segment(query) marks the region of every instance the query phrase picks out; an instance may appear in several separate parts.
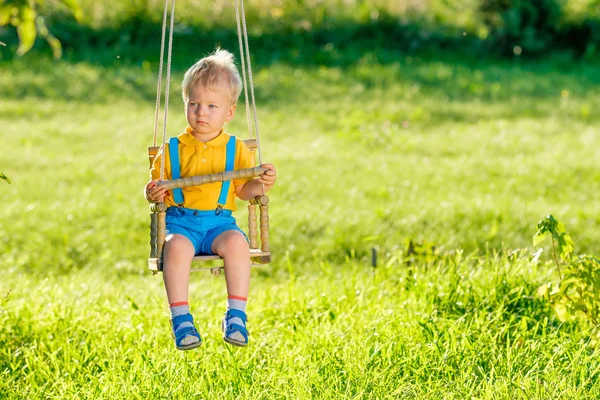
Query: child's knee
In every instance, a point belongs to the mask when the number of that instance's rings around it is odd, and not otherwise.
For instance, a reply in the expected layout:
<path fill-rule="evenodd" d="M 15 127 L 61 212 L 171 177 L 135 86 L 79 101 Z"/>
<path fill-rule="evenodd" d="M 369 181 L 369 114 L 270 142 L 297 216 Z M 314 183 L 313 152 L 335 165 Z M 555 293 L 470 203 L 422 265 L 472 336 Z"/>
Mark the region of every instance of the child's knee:
<path fill-rule="evenodd" d="M 213 244 L 213 247 L 216 247 L 217 254 L 225 254 L 230 252 L 234 252 L 238 254 L 241 252 L 249 252 L 249 246 L 247 241 L 243 234 L 239 232 L 235 231 L 227 231 L 218 237 Z"/>
<path fill-rule="evenodd" d="M 182 255 L 187 253 L 191 253 L 193 257 L 194 247 L 190 240 L 185 237 L 181 235 L 176 235 L 171 236 L 165 243 L 165 252 L 168 253 L 180 254 Z"/>
<path fill-rule="evenodd" d="M 249 249 L 248 243 L 244 236 L 240 233 L 235 231 L 231 231 L 227 239 L 226 246 L 232 251 L 243 251 Z"/>

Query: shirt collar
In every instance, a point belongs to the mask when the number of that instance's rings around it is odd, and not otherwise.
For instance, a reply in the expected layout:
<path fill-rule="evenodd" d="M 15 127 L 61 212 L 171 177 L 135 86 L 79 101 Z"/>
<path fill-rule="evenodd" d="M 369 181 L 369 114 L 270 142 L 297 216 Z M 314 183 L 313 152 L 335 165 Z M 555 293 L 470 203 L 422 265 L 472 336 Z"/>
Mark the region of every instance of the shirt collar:
<path fill-rule="evenodd" d="M 229 141 L 230 135 L 226 133 L 221 128 L 219 135 L 207 142 L 202 142 L 197 140 L 192 134 L 192 128 L 188 126 L 185 131 L 178 136 L 178 138 L 183 145 L 194 146 L 207 145 L 211 147 L 217 148 L 226 146 L 227 142 Z"/>

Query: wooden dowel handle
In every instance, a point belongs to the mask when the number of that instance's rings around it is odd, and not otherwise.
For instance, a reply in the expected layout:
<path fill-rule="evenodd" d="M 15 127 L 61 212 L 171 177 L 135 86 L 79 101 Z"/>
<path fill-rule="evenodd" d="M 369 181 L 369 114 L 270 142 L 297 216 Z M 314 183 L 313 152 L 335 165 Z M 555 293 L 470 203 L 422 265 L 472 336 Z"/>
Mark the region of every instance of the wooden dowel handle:
<path fill-rule="evenodd" d="M 254 167 L 254 168 L 231 171 L 213 174 L 188 177 L 175 180 L 167 180 L 158 182 L 157 185 L 170 190 L 170 189 L 201 185 L 209 183 L 230 181 L 236 179 L 255 177 L 264 173 L 268 169 L 261 167 Z"/>

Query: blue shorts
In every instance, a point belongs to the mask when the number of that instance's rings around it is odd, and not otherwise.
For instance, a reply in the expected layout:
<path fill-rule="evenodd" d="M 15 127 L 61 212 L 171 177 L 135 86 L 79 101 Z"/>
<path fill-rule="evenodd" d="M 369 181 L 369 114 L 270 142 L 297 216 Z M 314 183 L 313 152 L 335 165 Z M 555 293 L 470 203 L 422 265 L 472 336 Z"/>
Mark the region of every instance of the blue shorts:
<path fill-rule="evenodd" d="M 243 234 L 247 238 L 244 232 L 237 226 L 231 210 L 222 210 L 221 215 L 216 215 L 214 210 L 207 211 L 191 209 L 180 207 L 168 207 L 166 214 L 166 235 L 177 234 L 183 235 L 190 240 L 194 247 L 195 251 L 195 255 L 209 255 L 213 254 L 211 250 L 212 243 L 221 233 L 231 230 L 237 231 Z"/>

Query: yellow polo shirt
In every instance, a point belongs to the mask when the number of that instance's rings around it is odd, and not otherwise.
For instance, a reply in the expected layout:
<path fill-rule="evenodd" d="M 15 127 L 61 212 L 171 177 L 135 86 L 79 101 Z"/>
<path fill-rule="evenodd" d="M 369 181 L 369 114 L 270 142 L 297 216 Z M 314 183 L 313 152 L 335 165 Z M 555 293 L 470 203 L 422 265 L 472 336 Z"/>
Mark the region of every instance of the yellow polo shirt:
<path fill-rule="evenodd" d="M 179 145 L 180 177 L 188 177 L 223 172 L 225 168 L 226 154 L 226 146 L 230 136 L 222 130 L 218 136 L 207 142 L 198 141 L 191 133 L 191 127 L 187 127 L 185 132 L 178 135 Z M 202 185 L 182 188 L 184 199 L 183 207 L 201 210 L 212 210 L 216 209 L 222 183 L 216 182 Z M 250 168 L 254 167 L 254 155 L 247 148 L 243 140 L 236 138 L 236 152 L 234 166 L 235 170 Z M 235 202 L 235 187 L 244 184 L 254 178 L 244 178 L 231 181 L 227 201 L 224 208 L 234 211 L 236 207 Z M 160 175 L 162 152 L 159 152 L 150 171 L 152 180 L 158 180 Z M 171 170 L 168 140 L 165 144 L 165 180 L 171 180 Z M 164 202 L 169 206 L 175 206 L 172 191 L 168 191 Z"/>

